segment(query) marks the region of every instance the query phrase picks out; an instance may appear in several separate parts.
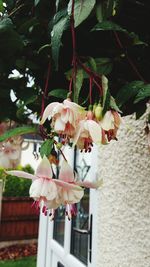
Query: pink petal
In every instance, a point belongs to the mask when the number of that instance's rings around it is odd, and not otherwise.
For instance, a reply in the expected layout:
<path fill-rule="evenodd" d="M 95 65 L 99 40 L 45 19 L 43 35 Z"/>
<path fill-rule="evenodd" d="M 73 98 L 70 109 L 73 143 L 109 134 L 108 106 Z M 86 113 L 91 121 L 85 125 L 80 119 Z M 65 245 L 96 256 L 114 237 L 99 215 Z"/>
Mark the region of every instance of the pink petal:
<path fill-rule="evenodd" d="M 34 180 L 38 178 L 36 176 L 23 171 L 19 171 L 16 170 L 12 171 L 6 171 L 7 174 L 19 177 L 24 178 L 25 178 L 29 179 Z"/>
<path fill-rule="evenodd" d="M 52 171 L 50 163 L 46 156 L 44 155 L 43 159 L 42 160 L 38 166 L 35 174 L 37 175 L 35 176 L 46 178 L 50 178 L 51 180 L 52 176 Z"/>
<path fill-rule="evenodd" d="M 70 111 L 69 112 L 68 108 L 63 108 L 62 112 L 61 113 L 61 119 L 65 124 L 69 121 L 69 117 Z"/>
<path fill-rule="evenodd" d="M 60 170 L 59 177 L 60 180 L 67 182 L 73 182 L 74 180 L 74 173 L 71 167 L 68 163 L 67 161 L 63 160 Z"/>
<path fill-rule="evenodd" d="M 83 187 L 82 189 L 80 186 L 73 183 L 68 183 L 60 180 L 54 179 L 53 180 L 56 184 L 57 185 L 66 189 L 67 190 L 71 190 L 71 189 L 79 191 L 83 191 Z"/>
<path fill-rule="evenodd" d="M 52 112 L 54 108 L 55 107 L 60 103 L 58 102 L 55 102 L 51 103 L 46 107 L 42 116 L 42 118 L 40 124 L 43 124 L 48 117 L 50 116 L 51 119 L 52 115 Z"/>

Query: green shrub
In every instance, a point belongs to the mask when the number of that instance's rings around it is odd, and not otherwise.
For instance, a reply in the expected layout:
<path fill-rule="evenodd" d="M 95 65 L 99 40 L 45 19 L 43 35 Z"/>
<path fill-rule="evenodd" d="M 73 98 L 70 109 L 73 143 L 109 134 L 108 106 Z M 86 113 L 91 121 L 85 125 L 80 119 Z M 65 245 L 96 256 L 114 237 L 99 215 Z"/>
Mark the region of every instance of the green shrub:
<path fill-rule="evenodd" d="M 4 173 L 2 169 L 0 171 L 0 177 L 3 179 L 4 183 L 4 189 L 3 196 L 8 197 L 18 197 L 23 196 L 21 197 L 29 196 L 29 189 L 32 181 L 29 179 L 21 178 L 17 178 L 19 177 L 9 175 L 5 175 L 5 177 L 4 178 Z M 26 167 L 18 167 L 18 170 L 21 170 L 26 172 L 31 173 L 33 174 L 34 172 L 31 166 L 29 165 L 24 166 Z"/>

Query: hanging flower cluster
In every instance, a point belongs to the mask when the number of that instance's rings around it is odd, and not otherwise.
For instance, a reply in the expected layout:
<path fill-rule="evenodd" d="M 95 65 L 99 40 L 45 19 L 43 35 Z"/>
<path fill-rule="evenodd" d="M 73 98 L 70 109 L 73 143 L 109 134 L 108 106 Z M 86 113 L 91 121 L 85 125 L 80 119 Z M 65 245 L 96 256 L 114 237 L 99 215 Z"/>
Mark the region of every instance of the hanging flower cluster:
<path fill-rule="evenodd" d="M 98 144 L 105 144 L 109 142 L 113 139 L 116 139 L 117 131 L 119 127 L 121 122 L 121 118 L 119 113 L 113 109 L 107 110 L 103 116 L 103 108 L 101 104 L 97 104 L 91 105 L 88 111 L 87 111 L 81 106 L 73 102 L 68 98 L 61 103 L 57 102 L 50 103 L 45 109 L 42 116 L 41 123 L 42 125 L 49 117 L 52 134 L 57 134 L 62 140 L 62 144 L 66 144 L 71 143 L 78 148 L 86 152 L 90 152 L 93 145 L 93 143 Z M 104 89 L 105 91 L 107 86 L 108 81 L 106 77 L 103 76 L 102 80 Z"/>
<path fill-rule="evenodd" d="M 12 137 L 3 142 L 0 143 L 0 167 L 6 168 L 15 168 L 19 164 L 21 156 L 21 152 L 22 148 L 21 147 L 23 140 L 21 136 L 16 136 Z M 3 121 L 0 125 L 0 135 L 4 134 L 5 131 L 8 130 L 8 124 L 4 122 Z"/>
<path fill-rule="evenodd" d="M 54 178 L 56 177 L 53 170 L 48 158 L 44 156 L 36 171 L 34 175 L 21 171 L 14 170 L 12 171 L 8 171 L 5 173 L 19 177 L 27 178 L 33 180 L 29 191 L 30 197 L 34 198 L 36 207 L 44 206 L 42 210 L 45 215 L 47 215 L 48 211 L 51 218 L 53 220 L 55 211 L 60 205 L 66 205 L 66 214 L 69 219 L 76 214 L 76 210 L 74 204 L 80 201 L 84 194 L 84 187 L 89 188 L 97 188 L 102 184 L 101 180 L 96 180 L 92 182 L 88 180 L 84 180 L 84 182 L 78 180 L 73 171 L 71 167 L 66 160 L 63 160 L 60 170 L 58 179 Z"/>

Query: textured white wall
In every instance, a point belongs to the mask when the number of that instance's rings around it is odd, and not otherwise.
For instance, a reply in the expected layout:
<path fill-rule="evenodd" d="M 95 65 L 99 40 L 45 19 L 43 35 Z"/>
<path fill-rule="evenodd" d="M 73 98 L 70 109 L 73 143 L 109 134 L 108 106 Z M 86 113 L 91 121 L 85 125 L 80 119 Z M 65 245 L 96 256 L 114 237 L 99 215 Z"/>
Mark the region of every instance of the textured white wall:
<path fill-rule="evenodd" d="M 147 146 L 147 139 L 144 131 L 145 123 L 145 117 L 139 121 L 134 120 L 133 117 L 129 116 L 124 119 L 124 123 L 120 129 L 118 142 L 113 142 L 107 146 L 101 147 L 99 153 L 99 164 L 98 168 L 100 175 L 104 180 L 104 184 L 101 190 L 97 190 L 97 202 L 98 206 L 97 221 L 97 265 L 94 267 L 150 267 L 150 153 Z"/>

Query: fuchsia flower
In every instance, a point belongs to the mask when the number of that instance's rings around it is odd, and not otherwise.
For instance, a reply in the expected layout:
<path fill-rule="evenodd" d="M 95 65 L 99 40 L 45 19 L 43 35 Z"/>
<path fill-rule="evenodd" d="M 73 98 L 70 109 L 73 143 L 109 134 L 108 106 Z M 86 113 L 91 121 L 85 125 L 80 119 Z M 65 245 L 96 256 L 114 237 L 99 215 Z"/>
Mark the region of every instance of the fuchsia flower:
<path fill-rule="evenodd" d="M 5 173 L 19 177 L 27 178 L 32 180 L 32 183 L 29 191 L 30 197 L 34 198 L 38 203 L 40 207 L 41 202 L 44 201 L 44 205 L 48 208 L 57 208 L 60 204 L 60 200 L 58 194 L 57 186 L 55 182 L 56 180 L 51 178 L 53 177 L 51 166 L 49 160 L 44 156 L 35 173 L 35 175 L 30 174 L 22 171 L 18 171 L 14 170 L 15 171 L 8 171 Z"/>
<path fill-rule="evenodd" d="M 116 139 L 117 132 L 121 122 L 121 118 L 120 114 L 116 111 L 111 110 L 106 112 L 103 118 L 100 122 L 100 124 L 102 128 L 105 132 L 107 136 L 108 141 L 110 141 L 112 139 Z"/>
<path fill-rule="evenodd" d="M 16 170 L 12 171 L 8 171 L 5 173 L 19 177 L 27 178 L 32 180 L 32 183 L 29 191 L 30 195 L 30 197 L 34 198 L 36 202 L 36 206 L 40 206 L 42 201 L 44 204 L 43 211 L 46 215 L 47 209 L 52 209 L 52 213 L 54 214 L 53 208 L 54 209 L 58 208 L 61 204 L 73 204 L 79 202 L 83 195 L 83 190 L 80 186 L 75 184 L 72 179 L 74 178 L 66 175 L 70 174 L 70 168 L 68 174 L 68 168 L 66 169 L 64 163 L 63 166 L 60 172 L 60 180 L 58 179 L 53 179 L 52 176 L 53 176 L 51 166 L 49 160 L 44 156 L 36 171 L 35 175 L 30 174 L 23 171 L 18 171 Z"/>
<path fill-rule="evenodd" d="M 75 146 L 76 144 L 78 148 L 82 150 L 83 149 L 85 149 L 85 151 L 91 151 L 91 147 L 93 142 L 96 144 L 100 144 L 102 139 L 102 132 L 101 128 L 99 124 L 93 120 L 84 120 L 80 121 L 78 126 L 76 130 L 75 136 L 73 138 L 73 143 Z"/>
<path fill-rule="evenodd" d="M 11 138 L 6 141 L 2 143 L 1 142 L 0 149 L 0 166 L 4 168 L 12 168 L 16 167 L 19 163 L 20 162 L 21 150 L 22 150 L 21 146 L 22 142 L 22 138 L 19 136 Z"/>
<path fill-rule="evenodd" d="M 54 102 L 48 105 L 44 111 L 41 121 L 41 124 L 43 124 L 47 118 L 52 119 L 52 121 L 51 125 L 55 132 L 59 133 L 57 134 L 62 134 L 67 136 L 68 137 L 72 137 L 74 134 L 76 126 L 79 121 L 85 117 L 85 112 L 84 108 L 73 102 L 72 102 L 68 99 L 64 100 L 63 103 L 55 102 Z"/>

